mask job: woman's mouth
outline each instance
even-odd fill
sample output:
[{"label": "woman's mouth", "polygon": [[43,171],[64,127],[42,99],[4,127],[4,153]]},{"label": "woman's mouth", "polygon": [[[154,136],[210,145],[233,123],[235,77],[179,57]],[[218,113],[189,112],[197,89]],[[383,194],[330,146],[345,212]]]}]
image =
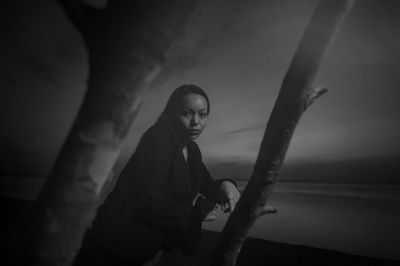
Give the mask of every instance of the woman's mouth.
[{"label": "woman's mouth", "polygon": [[192,135],[198,135],[202,132],[199,130],[189,130],[189,134]]}]

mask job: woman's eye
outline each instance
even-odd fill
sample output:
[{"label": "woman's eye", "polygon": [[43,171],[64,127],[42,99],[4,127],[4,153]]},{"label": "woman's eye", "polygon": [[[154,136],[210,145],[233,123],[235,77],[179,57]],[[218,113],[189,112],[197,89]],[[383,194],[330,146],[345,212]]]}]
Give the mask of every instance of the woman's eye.
[{"label": "woman's eye", "polygon": [[191,113],[187,111],[183,111],[182,115],[186,117],[188,117],[192,114]]},{"label": "woman's eye", "polygon": [[200,116],[202,118],[206,118],[207,117],[207,113],[201,113]]}]

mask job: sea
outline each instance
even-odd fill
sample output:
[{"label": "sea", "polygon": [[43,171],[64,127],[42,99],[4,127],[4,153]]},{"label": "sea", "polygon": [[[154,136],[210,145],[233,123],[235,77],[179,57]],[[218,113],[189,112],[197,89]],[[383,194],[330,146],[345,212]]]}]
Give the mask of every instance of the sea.
[{"label": "sea", "polygon": [[[299,183],[283,182],[277,184],[266,204],[274,206],[279,210],[276,214],[268,214],[259,218],[249,232],[249,236],[278,242],[303,245],[339,251],[353,254],[400,261],[400,184],[351,184],[329,183]],[[229,215],[219,211],[216,220],[212,222],[203,223],[205,229],[217,231],[221,231]],[[242,191],[247,183],[239,182],[239,186]]]}]

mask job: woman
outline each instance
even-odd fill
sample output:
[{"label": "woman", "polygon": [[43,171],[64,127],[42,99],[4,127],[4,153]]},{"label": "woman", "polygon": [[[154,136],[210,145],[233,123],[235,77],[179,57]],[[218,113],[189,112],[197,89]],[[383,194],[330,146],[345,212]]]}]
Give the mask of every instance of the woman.
[{"label": "woman", "polygon": [[122,172],[114,189],[100,207],[92,227],[88,230],[82,247],[74,265],[140,265],[152,259],[159,250],[168,250],[178,247],[187,255],[193,255],[200,244],[201,222],[205,219],[212,219],[213,214],[216,204],[220,204],[223,209],[232,211],[240,195],[233,181],[227,180],[213,181],[202,160],[199,148],[195,142],[206,126],[210,109],[209,99],[202,89],[194,85],[183,85],[174,91],[158,121],[144,134],[135,152]]}]

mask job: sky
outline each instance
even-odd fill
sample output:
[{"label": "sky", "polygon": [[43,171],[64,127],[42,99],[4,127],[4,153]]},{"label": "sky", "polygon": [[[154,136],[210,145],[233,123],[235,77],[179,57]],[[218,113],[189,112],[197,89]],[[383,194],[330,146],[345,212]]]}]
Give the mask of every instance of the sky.
[{"label": "sky", "polygon": [[[209,94],[211,110],[208,126],[198,140],[205,162],[214,176],[242,179],[249,178],[268,119],[284,76],[317,2],[313,0],[249,1],[220,1],[204,1],[188,24],[186,34],[171,52],[168,62],[147,93],[141,110],[130,131],[118,164],[119,169],[134,151],[140,136],[158,117],[172,91],[181,84],[197,84]],[[400,114],[398,104],[399,97],[400,69],[397,65],[400,60],[400,3],[393,0],[363,0],[355,3],[339,34],[323,60],[314,85],[328,87],[328,93],[316,101],[303,115],[294,134],[281,175],[282,181],[352,182],[359,183],[398,183],[400,151]],[[18,0],[9,2],[1,11],[1,29],[5,36],[0,45],[0,79],[2,90],[0,101],[2,127],[0,140],[2,161],[0,168],[0,176],[44,176],[48,175],[83,99],[89,68],[85,48],[79,34],[73,27],[55,0],[36,1]],[[90,1],[96,4],[104,2]]]}]

